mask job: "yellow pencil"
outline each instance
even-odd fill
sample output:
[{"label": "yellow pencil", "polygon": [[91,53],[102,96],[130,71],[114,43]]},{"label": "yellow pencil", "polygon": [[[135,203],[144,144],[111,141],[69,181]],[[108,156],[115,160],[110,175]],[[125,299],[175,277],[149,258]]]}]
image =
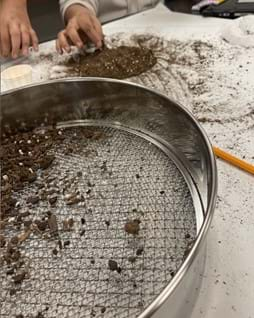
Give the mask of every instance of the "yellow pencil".
[{"label": "yellow pencil", "polygon": [[234,156],[224,151],[217,147],[213,147],[214,154],[218,157],[235,166],[241,168],[241,169],[254,175],[254,165],[253,165]]}]

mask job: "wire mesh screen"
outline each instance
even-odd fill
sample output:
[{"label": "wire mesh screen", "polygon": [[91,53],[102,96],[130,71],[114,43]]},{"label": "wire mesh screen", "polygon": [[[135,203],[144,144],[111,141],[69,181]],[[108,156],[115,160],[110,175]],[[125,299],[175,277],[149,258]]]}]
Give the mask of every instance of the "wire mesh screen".
[{"label": "wire mesh screen", "polygon": [[[89,132],[94,138],[87,138],[87,127],[77,127],[58,130],[65,137],[61,144],[53,145],[51,152],[55,157],[54,164],[44,171],[39,171],[36,182],[15,193],[21,208],[21,213],[28,213],[24,218],[37,225],[19,247],[25,261],[19,268],[19,273],[25,272],[25,277],[19,283],[13,283],[13,276],[5,274],[10,270],[8,263],[1,266],[0,317],[137,317],[159,294],[170,281],[182,263],[187,249],[196,234],[196,221],[192,198],[184,178],[171,159],[157,146],[136,134],[120,129],[105,127],[89,127]],[[7,226],[3,232],[8,240],[17,235],[17,230]],[[34,202],[28,199],[39,194],[40,198],[46,195],[51,199]],[[39,219],[48,223],[43,227],[43,223],[35,222]],[[1,255],[5,249],[1,248]]]}]

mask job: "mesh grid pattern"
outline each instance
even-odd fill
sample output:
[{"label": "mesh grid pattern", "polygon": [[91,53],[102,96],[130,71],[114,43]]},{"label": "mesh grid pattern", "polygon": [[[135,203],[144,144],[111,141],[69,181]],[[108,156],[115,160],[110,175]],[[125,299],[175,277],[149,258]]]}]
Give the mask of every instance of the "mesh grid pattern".
[{"label": "mesh grid pattern", "polygon": [[[50,187],[59,191],[56,207],[50,207],[46,201],[42,201],[33,209],[32,214],[35,219],[42,216],[50,209],[57,217],[60,230],[59,235],[62,241],[69,240],[71,244],[54,256],[51,251],[57,246],[57,239],[45,239],[33,234],[22,246],[22,252],[29,261],[29,278],[23,281],[19,291],[13,296],[8,295],[11,284],[10,278],[5,275],[6,267],[0,269],[1,287],[0,291],[0,317],[13,317],[21,313],[26,317],[34,317],[37,312],[43,312],[44,317],[137,317],[143,310],[158,295],[170,280],[181,264],[189,241],[186,237],[194,238],[196,231],[195,213],[191,196],[187,185],[182,175],[168,156],[153,144],[138,136],[120,129],[95,127],[90,129],[102,132],[102,137],[97,140],[88,140],[82,137],[82,128],[69,128],[64,130],[65,140],[62,145],[52,150],[56,156],[55,165],[46,173],[41,173],[39,179],[52,178]],[[81,204],[67,206],[63,199],[62,189],[67,183],[69,192],[78,191],[86,198]],[[124,231],[125,222],[132,219],[141,220],[139,235],[135,237]],[[27,195],[37,191],[36,185],[29,185],[21,192],[16,194],[23,207],[27,210],[26,201]],[[70,231],[61,231],[61,223],[68,217],[74,218],[74,228]],[[122,269],[121,273],[110,271],[108,267],[109,259],[115,260]],[[67,155],[65,150],[71,145],[75,151]],[[135,264],[128,261],[131,256],[136,256]],[[9,228],[5,234],[11,237],[14,233]],[[140,256],[135,254],[139,248],[144,249]],[[81,218],[85,219],[85,224],[81,224]],[[86,231],[81,235],[82,230]]]}]

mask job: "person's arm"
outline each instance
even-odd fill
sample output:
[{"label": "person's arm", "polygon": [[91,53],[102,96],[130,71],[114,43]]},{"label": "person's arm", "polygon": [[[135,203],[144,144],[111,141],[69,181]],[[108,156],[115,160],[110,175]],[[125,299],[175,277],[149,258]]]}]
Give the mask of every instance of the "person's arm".
[{"label": "person's arm", "polygon": [[93,42],[98,49],[102,46],[103,36],[102,30],[100,22],[97,18],[96,15],[98,11],[99,4],[97,0],[60,0],[60,7],[64,20],[66,24],[66,28],[58,34],[58,38],[56,42],[56,47],[58,52],[62,54],[63,50],[69,53],[71,49],[70,46],[73,45],[77,46],[78,48],[82,48],[87,41]]},{"label": "person's arm", "polygon": [[59,0],[60,8],[61,13],[63,18],[65,19],[65,14],[68,8],[73,5],[78,5],[78,4],[85,7],[91,11],[95,16],[97,16],[99,9],[99,0]]}]

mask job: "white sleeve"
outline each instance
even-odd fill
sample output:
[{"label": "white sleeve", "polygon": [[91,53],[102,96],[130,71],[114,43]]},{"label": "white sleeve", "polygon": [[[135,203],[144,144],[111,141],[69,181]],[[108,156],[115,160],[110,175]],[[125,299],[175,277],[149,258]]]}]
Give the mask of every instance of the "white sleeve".
[{"label": "white sleeve", "polygon": [[65,13],[68,7],[74,4],[78,4],[82,5],[87,8],[96,15],[98,14],[99,4],[99,0],[59,0],[60,8],[61,13],[64,20]]}]

